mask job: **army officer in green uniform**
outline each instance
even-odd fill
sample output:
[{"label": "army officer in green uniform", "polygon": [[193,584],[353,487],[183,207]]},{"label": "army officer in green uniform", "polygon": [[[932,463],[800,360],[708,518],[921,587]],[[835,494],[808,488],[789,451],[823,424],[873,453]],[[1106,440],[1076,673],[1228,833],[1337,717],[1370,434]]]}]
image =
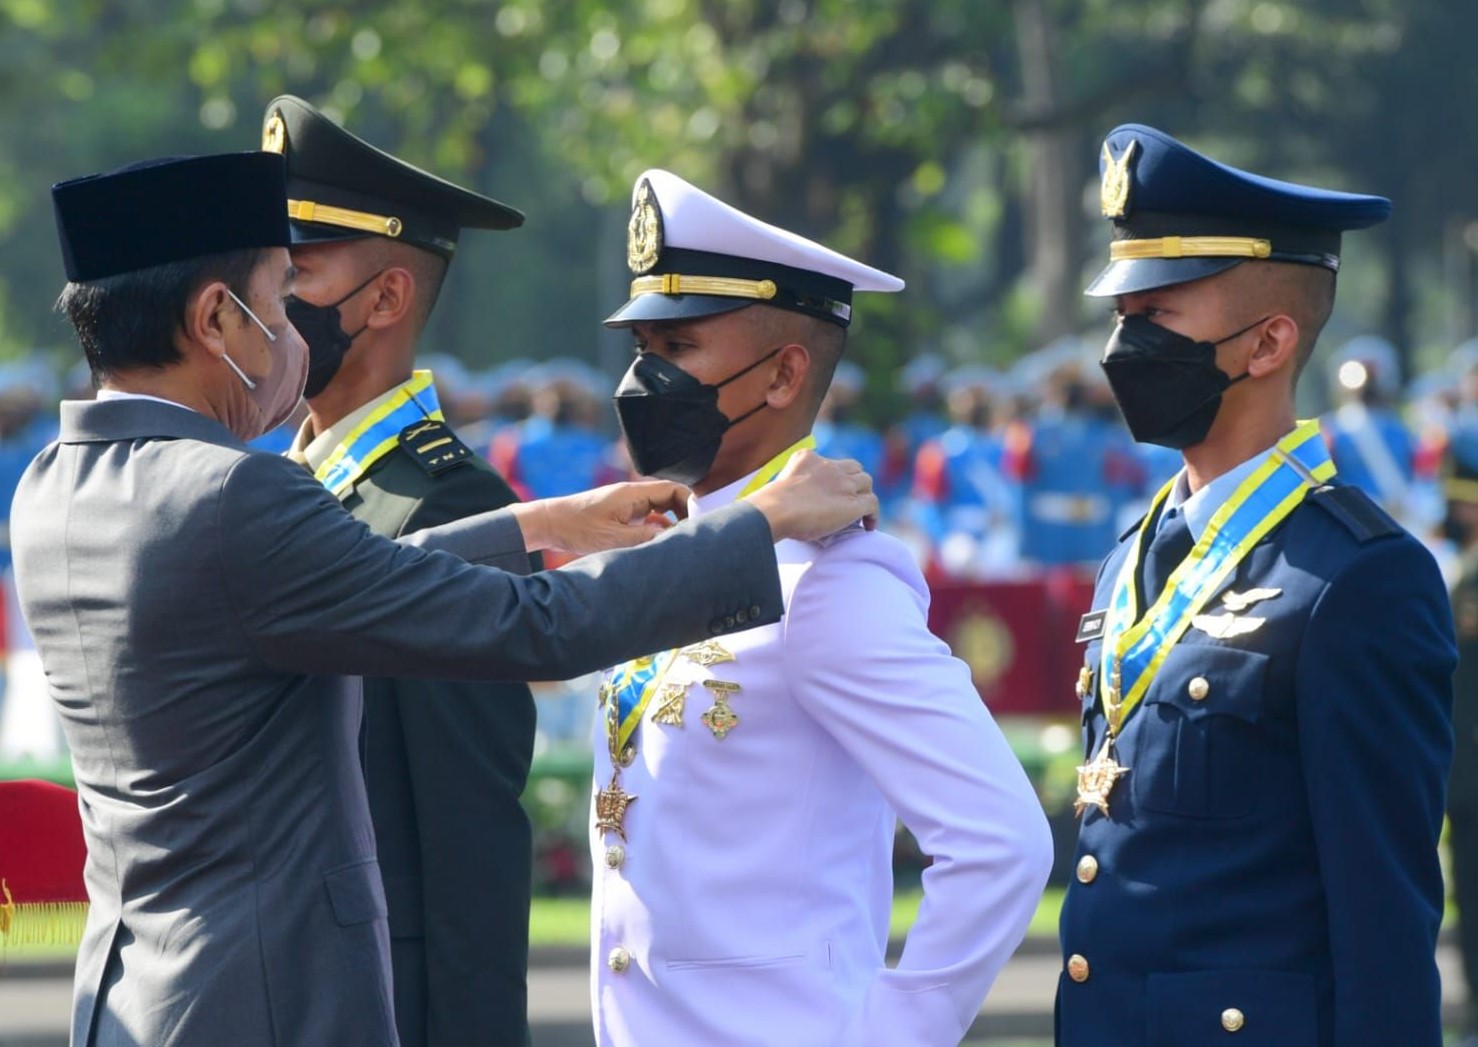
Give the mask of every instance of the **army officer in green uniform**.
[{"label": "army officer in green uniform", "polygon": [[[463,444],[443,420],[430,371],[413,369],[417,349],[463,228],[507,230],[524,221],[519,211],[419,170],[351,135],[298,97],[282,96],[267,105],[262,148],[286,154],[296,290],[286,312],[309,346],[310,364],[305,394],[310,412],[289,453],[303,461],[352,514],[380,534],[395,537],[506,505],[517,498],[501,476]],[[497,1047],[527,1043],[526,977],[532,829],[519,800],[529,773],[536,712],[527,684],[366,678],[361,752],[389,914],[396,1022],[404,1046],[479,1044]]]}]

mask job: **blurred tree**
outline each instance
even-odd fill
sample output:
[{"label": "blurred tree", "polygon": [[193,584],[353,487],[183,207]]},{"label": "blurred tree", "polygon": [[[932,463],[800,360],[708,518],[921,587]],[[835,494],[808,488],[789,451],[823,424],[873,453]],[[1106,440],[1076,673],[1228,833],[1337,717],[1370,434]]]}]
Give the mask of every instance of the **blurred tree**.
[{"label": "blurred tree", "polygon": [[906,295],[863,303],[854,352],[870,367],[873,404],[885,403],[895,365],[927,345],[1000,363],[1082,323],[1081,280],[1098,265],[1107,229],[1095,213],[1096,141],[1110,125],[1129,118],[1158,124],[1229,159],[1278,175],[1391,193],[1398,215],[1378,236],[1381,273],[1358,279],[1375,290],[1341,306],[1408,347],[1427,338],[1442,298],[1442,245],[1476,218],[1466,183],[1478,143],[1468,106],[1478,75],[1461,50],[1478,24],[1478,7],[1431,0],[943,0],[634,0],[618,12],[599,0],[334,0],[0,0],[0,355],[67,339],[47,308],[61,282],[44,190],[49,181],[154,154],[253,147],[263,103],[282,90],[303,95],[394,153],[526,209],[530,223],[510,236],[468,236],[432,338],[477,363],[510,356],[595,355],[600,342],[612,367],[624,350],[597,323],[625,294],[622,243],[626,192],[644,166],[668,166],[748,210],[906,275]]}]

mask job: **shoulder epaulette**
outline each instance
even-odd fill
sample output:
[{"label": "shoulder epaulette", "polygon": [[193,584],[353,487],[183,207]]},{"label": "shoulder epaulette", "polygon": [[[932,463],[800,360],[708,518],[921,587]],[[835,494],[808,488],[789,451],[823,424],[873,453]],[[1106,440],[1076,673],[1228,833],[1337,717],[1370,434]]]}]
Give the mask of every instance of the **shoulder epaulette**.
[{"label": "shoulder epaulette", "polygon": [[400,445],[424,472],[431,476],[435,476],[473,459],[473,453],[443,422],[427,418],[405,427],[398,436]]},{"label": "shoulder epaulette", "polygon": [[1308,496],[1309,502],[1322,508],[1349,530],[1359,541],[1364,542],[1402,532],[1401,526],[1363,491],[1357,487],[1349,485],[1323,485]]}]

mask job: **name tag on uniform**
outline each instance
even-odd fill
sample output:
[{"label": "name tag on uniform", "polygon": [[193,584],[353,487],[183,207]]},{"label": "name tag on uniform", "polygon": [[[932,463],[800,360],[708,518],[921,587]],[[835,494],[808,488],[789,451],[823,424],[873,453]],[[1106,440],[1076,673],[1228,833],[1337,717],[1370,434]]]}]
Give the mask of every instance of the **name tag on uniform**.
[{"label": "name tag on uniform", "polygon": [[1103,637],[1107,615],[1107,609],[1086,613],[1080,620],[1076,636],[1076,642],[1085,643]]}]

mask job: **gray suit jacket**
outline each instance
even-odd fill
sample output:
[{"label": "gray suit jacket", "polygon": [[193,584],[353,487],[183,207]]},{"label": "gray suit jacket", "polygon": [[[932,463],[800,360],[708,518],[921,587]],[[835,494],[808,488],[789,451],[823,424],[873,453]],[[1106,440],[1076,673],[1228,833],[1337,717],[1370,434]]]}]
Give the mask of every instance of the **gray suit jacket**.
[{"label": "gray suit jacket", "polygon": [[564,569],[522,577],[467,563],[523,555],[517,524],[503,512],[473,517],[396,542],[373,534],[295,463],[246,448],[220,424],[185,409],[147,400],[63,403],[61,435],[28,468],[13,502],[12,525],[17,586],[72,752],[88,849],[86,877],[92,907],[77,967],[73,1043],[114,1047],[213,1044],[381,1045],[394,1043],[385,904],[356,749],[361,703],[358,674],[455,678],[567,678],[649,652],[779,618],[781,601],[770,532],[761,514],[746,506],[683,526],[638,549],[583,559]]}]

